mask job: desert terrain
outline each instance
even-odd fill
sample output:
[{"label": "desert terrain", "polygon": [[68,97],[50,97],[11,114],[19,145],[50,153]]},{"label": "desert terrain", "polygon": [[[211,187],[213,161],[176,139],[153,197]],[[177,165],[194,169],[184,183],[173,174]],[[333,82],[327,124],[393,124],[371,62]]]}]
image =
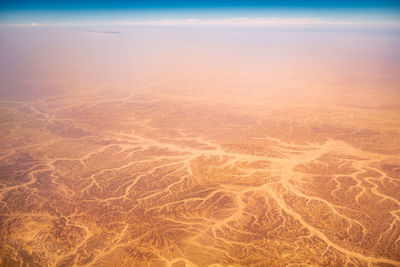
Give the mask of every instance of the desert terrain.
[{"label": "desert terrain", "polygon": [[[400,84],[395,78],[379,79],[366,73],[365,80],[359,80],[365,68],[349,68],[350,74],[335,81],[314,67],[297,68],[300,74],[291,73],[289,79],[280,72],[288,65],[276,66],[280,73],[269,76],[239,72],[242,67],[239,63],[215,77],[220,62],[207,65],[203,62],[193,75],[187,65],[164,69],[163,76],[145,76],[143,83],[113,82],[93,79],[49,78],[31,79],[6,74],[3,67],[1,82],[0,126],[0,266],[312,266],[400,266]],[[308,71],[312,74],[300,76]]]}]

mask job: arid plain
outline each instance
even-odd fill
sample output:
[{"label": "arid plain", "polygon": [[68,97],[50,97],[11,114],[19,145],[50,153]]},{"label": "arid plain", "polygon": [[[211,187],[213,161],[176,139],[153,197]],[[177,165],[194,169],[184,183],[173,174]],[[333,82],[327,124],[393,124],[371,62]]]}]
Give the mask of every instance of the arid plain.
[{"label": "arid plain", "polygon": [[[63,48],[66,54],[44,58],[52,38],[31,43],[27,53],[40,54],[42,61],[58,61],[38,68],[40,59],[15,59],[6,68],[2,63],[0,121],[0,266],[383,266],[400,266],[400,93],[398,53],[390,57],[392,41],[382,42],[382,35],[365,34],[360,38],[345,32],[333,47],[332,40],[338,40],[337,32],[324,43],[325,36],[309,37],[309,33],[272,34],[271,40],[283,40],[283,48],[277,41],[264,43],[266,53],[254,53],[248,43],[234,44],[227,52],[222,47],[236,38],[242,40],[243,31],[210,35],[212,41],[201,38],[184,46],[183,50],[178,46],[192,34],[206,36],[205,32],[173,31],[171,40],[156,30],[151,36],[145,31],[134,32],[133,41],[121,33],[71,31],[76,44],[96,42],[105,49],[93,52],[105,65],[100,69],[82,61],[75,65],[70,62],[89,52]],[[3,60],[6,52],[20,56],[22,49],[14,46],[30,34],[18,29],[4,33]],[[128,52],[129,44],[135,44],[139,52],[124,59],[116,52],[106,52],[116,42],[125,44],[115,51]],[[144,47],[150,37],[168,47],[160,50]],[[357,47],[364,40],[369,40],[368,50]],[[143,64],[129,65],[138,57]],[[129,66],[136,71],[121,74]],[[89,68],[96,69],[91,73],[80,74]],[[296,38],[294,47],[290,38]]]}]

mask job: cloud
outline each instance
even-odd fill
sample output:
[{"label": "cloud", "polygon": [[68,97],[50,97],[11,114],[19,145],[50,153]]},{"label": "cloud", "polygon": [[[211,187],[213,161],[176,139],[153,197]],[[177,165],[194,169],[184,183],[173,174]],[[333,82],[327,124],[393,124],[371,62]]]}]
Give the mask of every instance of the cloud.
[{"label": "cloud", "polygon": [[40,24],[36,22],[33,22],[29,24],[11,24],[8,26],[17,27],[36,27],[45,26],[44,24]]},{"label": "cloud", "polygon": [[263,26],[286,25],[339,25],[358,24],[354,22],[344,21],[333,21],[325,20],[318,18],[251,18],[241,17],[239,18],[209,19],[168,19],[162,20],[140,21],[120,21],[116,24],[125,25],[154,25],[177,26],[201,26],[205,25],[238,26]]},{"label": "cloud", "polygon": [[71,30],[86,32],[90,33],[103,34],[120,34],[120,32],[118,31],[114,31],[108,30],[110,31],[105,31],[90,29],[74,28]]}]

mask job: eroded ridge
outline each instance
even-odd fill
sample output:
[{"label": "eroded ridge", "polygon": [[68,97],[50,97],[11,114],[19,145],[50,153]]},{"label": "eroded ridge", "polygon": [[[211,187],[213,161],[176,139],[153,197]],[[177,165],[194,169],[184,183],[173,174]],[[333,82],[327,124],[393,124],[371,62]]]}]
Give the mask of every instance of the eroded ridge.
[{"label": "eroded ridge", "polygon": [[[239,106],[229,108],[210,102],[199,103],[188,99],[143,94],[113,97],[81,97],[77,99],[54,97],[37,102],[5,101],[1,102],[1,153],[0,216],[1,264],[7,266],[216,266],[297,266],[301,264],[316,266],[400,266],[400,130],[390,122],[387,130],[367,126],[340,120],[349,110],[333,113],[328,109],[322,111],[316,107],[312,120],[298,108],[279,108],[267,107],[244,113]],[[358,116],[376,116],[369,113],[359,109]]]}]

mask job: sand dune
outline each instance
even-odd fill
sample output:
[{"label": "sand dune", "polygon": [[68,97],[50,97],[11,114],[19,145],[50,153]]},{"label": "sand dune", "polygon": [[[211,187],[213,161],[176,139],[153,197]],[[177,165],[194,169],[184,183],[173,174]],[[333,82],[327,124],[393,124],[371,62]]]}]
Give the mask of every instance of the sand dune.
[{"label": "sand dune", "polygon": [[[0,102],[0,177],[0,266],[323,266],[400,266],[400,98],[396,90],[389,95],[380,90],[365,88],[353,80],[354,90],[310,89],[295,93],[296,78],[288,89],[251,89],[253,85],[263,83],[255,79],[247,82],[238,79],[231,82],[240,88],[229,90],[229,83],[219,83],[221,89],[212,89],[213,78],[190,85],[189,81],[176,82],[171,75],[165,82],[153,82],[139,90],[126,90],[135,84],[62,80],[39,82],[39,93],[29,96],[20,91],[4,96]],[[2,84],[16,84],[4,76]],[[319,81],[321,88],[328,82],[323,79]],[[229,73],[234,77],[236,70],[230,68]],[[25,86],[35,84],[28,81]]]}]

